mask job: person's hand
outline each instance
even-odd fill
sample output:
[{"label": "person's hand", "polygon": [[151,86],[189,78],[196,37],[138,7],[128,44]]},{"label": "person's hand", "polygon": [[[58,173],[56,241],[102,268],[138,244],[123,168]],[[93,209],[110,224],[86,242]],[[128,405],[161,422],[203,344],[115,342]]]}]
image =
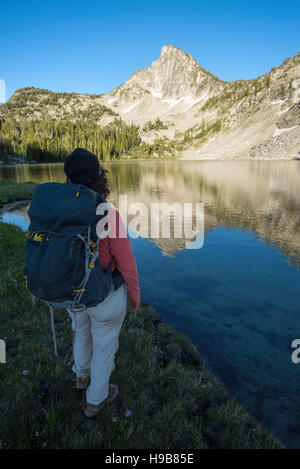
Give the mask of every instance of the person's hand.
[{"label": "person's hand", "polygon": [[140,304],[140,302],[137,303],[137,302],[132,299],[129,300],[131,310],[134,312],[137,310]]}]

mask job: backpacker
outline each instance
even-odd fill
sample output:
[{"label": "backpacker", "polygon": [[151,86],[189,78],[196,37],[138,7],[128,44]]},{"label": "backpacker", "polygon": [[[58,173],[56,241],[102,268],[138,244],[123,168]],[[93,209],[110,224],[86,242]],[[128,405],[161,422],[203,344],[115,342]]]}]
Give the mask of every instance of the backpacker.
[{"label": "backpacker", "polygon": [[[46,183],[39,186],[35,192],[28,213],[30,220],[30,225],[27,232],[26,253],[27,287],[33,296],[44,301],[50,306],[50,310],[53,314],[53,306],[62,307],[74,312],[96,305],[104,300],[112,289],[112,259],[107,270],[103,268],[98,258],[98,245],[100,240],[96,232],[96,225],[107,213],[96,215],[97,206],[105,201],[104,196],[93,191],[82,185],[67,183]],[[51,323],[54,327],[53,317]]]}]

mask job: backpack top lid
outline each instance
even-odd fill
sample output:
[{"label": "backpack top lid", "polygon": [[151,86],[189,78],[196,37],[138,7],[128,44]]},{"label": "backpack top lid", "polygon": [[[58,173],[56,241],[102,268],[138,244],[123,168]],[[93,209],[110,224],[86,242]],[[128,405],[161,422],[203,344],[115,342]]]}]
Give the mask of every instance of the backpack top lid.
[{"label": "backpack top lid", "polygon": [[30,220],[30,224],[29,231],[39,231],[65,233],[69,234],[82,232],[85,227],[95,224],[104,215],[96,215],[96,211],[97,207],[101,202],[105,202],[104,195],[95,192],[83,185],[68,183],[61,183],[51,182],[42,184],[35,190],[28,213]]}]

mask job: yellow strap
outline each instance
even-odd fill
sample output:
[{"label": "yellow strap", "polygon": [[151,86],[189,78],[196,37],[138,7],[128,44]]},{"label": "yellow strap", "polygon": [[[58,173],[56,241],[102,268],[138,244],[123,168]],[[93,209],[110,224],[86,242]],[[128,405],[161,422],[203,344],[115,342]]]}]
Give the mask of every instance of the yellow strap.
[{"label": "yellow strap", "polygon": [[40,235],[36,234],[35,235],[33,239],[36,241],[41,242],[43,238],[43,234],[41,233]]},{"label": "yellow strap", "polygon": [[84,289],[72,290],[75,292],[77,292],[86,291],[85,287]]}]

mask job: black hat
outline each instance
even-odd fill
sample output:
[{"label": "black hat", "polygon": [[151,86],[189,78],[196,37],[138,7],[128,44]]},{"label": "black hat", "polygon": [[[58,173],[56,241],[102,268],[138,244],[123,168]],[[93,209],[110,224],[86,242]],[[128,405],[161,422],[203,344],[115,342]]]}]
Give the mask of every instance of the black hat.
[{"label": "black hat", "polygon": [[85,149],[81,148],[76,148],[67,158],[64,165],[64,170],[70,182],[75,183],[82,184],[86,184],[94,182],[98,179],[101,174],[101,168],[97,156]]}]

